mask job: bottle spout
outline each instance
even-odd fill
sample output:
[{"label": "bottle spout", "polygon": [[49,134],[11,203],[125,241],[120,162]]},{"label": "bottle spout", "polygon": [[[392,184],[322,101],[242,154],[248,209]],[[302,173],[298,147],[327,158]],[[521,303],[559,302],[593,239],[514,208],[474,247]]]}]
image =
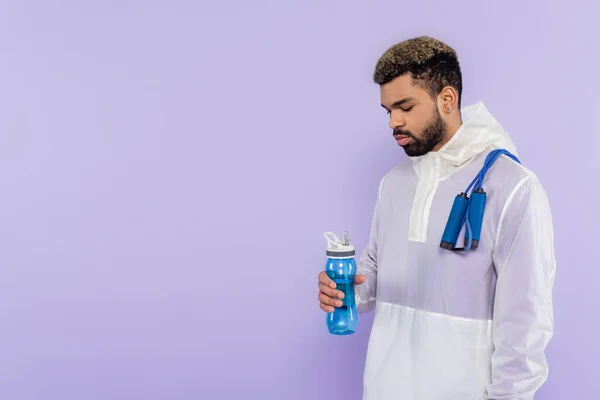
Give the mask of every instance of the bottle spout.
[{"label": "bottle spout", "polygon": [[353,246],[350,242],[348,232],[344,230],[343,236],[341,239],[332,232],[327,232],[323,233],[323,234],[327,241],[327,256],[339,256],[343,257],[354,256],[355,250]]}]

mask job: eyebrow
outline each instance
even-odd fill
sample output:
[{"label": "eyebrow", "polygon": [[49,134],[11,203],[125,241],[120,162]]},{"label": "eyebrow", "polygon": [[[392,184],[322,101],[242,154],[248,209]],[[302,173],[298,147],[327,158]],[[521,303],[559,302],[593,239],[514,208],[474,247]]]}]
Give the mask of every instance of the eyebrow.
[{"label": "eyebrow", "polygon": [[[410,97],[394,102],[391,107],[393,108],[402,106],[402,105],[411,101],[415,100],[414,98]],[[388,108],[382,104],[381,105],[384,109],[388,110]]]}]

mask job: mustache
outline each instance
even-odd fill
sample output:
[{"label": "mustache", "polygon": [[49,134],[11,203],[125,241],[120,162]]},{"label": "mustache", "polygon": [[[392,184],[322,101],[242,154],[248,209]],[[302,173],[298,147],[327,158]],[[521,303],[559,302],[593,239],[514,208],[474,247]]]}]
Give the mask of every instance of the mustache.
[{"label": "mustache", "polygon": [[393,135],[394,137],[398,136],[402,136],[413,137],[413,134],[409,131],[404,130],[396,128],[395,130],[394,128]]}]

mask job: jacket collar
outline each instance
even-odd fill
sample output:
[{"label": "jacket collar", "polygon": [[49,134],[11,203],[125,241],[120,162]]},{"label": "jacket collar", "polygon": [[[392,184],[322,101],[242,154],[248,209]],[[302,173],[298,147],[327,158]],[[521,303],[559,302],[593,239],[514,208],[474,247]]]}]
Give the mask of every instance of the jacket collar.
[{"label": "jacket collar", "polygon": [[433,163],[440,166],[439,175],[447,175],[485,151],[495,149],[505,149],[517,156],[516,148],[508,134],[488,110],[481,101],[461,109],[463,123],[449,141],[437,152],[430,152],[420,157],[411,157],[415,171],[420,176],[424,168],[429,168]]}]

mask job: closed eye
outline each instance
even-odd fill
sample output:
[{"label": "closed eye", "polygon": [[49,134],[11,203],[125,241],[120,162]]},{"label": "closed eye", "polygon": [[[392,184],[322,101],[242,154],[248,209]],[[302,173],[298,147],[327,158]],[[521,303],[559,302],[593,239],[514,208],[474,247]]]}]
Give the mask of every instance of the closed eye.
[{"label": "closed eye", "polygon": [[404,112],[409,112],[414,106],[414,104],[407,107],[402,107],[406,104],[415,100],[412,98],[408,98],[400,101],[395,102],[391,107],[392,108],[388,108],[382,104],[380,105],[386,110],[386,114],[389,115],[391,114],[391,109],[398,109],[399,109]]},{"label": "closed eye", "polygon": [[[409,106],[411,107],[404,108],[400,108],[401,111],[406,112],[410,112],[408,111],[412,110],[413,106]],[[389,115],[391,114],[391,110],[387,109],[386,110],[386,114]]]}]

